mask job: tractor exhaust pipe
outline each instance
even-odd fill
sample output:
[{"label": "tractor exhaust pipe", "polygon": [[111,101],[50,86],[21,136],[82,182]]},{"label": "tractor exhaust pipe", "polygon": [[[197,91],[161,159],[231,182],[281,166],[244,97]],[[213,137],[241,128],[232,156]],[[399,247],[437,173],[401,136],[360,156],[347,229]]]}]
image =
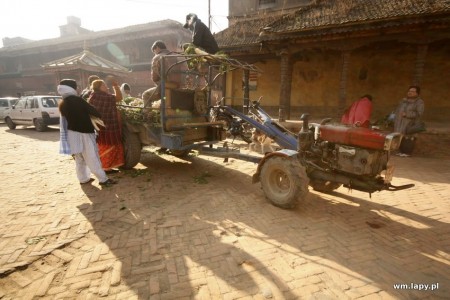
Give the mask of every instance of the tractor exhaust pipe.
[{"label": "tractor exhaust pipe", "polygon": [[307,175],[311,179],[317,179],[339,183],[343,184],[346,187],[352,189],[370,193],[383,190],[396,191],[407,189],[416,186],[413,184],[408,184],[400,186],[395,186],[391,184],[384,183],[382,180],[373,178],[364,180],[360,178],[356,177],[352,177],[336,173],[329,172],[315,169]]}]

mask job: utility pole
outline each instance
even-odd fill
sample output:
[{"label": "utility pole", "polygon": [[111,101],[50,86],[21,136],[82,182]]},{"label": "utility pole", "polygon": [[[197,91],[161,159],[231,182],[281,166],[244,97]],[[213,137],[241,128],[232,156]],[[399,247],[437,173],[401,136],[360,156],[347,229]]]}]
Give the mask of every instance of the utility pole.
[{"label": "utility pole", "polygon": [[211,0],[208,0],[208,27],[211,31]]}]

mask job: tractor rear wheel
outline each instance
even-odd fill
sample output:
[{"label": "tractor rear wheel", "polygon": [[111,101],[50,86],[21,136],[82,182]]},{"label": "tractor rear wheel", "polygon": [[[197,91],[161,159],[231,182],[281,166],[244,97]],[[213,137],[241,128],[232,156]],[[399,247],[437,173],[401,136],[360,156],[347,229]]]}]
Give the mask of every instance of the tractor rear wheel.
[{"label": "tractor rear wheel", "polygon": [[122,136],[124,151],[124,165],[120,168],[127,169],[131,169],[139,163],[142,149],[142,145],[138,134],[130,131],[125,125],[122,131]]},{"label": "tractor rear wheel", "polygon": [[299,200],[303,200],[308,193],[308,186],[309,178],[307,177],[305,169],[296,158],[276,156],[274,156],[265,162],[262,168],[260,177],[261,185],[267,199],[274,205],[283,208],[292,208],[296,206]]}]

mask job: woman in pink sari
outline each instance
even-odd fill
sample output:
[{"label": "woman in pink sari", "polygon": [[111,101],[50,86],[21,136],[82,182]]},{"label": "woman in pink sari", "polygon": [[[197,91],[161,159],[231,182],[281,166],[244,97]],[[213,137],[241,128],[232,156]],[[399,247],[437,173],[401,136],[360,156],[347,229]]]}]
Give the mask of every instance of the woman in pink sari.
[{"label": "woman in pink sari", "polygon": [[113,173],[118,172],[117,168],[124,164],[124,153],[122,141],[122,125],[120,121],[118,112],[116,107],[116,103],[121,101],[122,97],[118,83],[113,81],[113,87],[115,91],[115,95],[108,92],[108,88],[103,80],[94,80],[91,87],[92,92],[88,100],[88,102],[96,108],[101,114],[105,127],[99,129],[97,141],[102,167],[106,173]]}]

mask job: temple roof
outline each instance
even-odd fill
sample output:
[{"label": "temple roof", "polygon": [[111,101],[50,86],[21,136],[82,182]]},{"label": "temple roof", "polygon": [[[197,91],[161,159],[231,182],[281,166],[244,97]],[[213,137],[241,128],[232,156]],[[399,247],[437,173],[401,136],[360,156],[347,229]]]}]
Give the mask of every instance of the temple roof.
[{"label": "temple roof", "polygon": [[42,67],[46,70],[72,70],[79,69],[96,71],[100,71],[112,73],[125,73],[130,71],[127,68],[98,56],[87,50],[85,50],[78,54],[56,60],[46,63]]}]

